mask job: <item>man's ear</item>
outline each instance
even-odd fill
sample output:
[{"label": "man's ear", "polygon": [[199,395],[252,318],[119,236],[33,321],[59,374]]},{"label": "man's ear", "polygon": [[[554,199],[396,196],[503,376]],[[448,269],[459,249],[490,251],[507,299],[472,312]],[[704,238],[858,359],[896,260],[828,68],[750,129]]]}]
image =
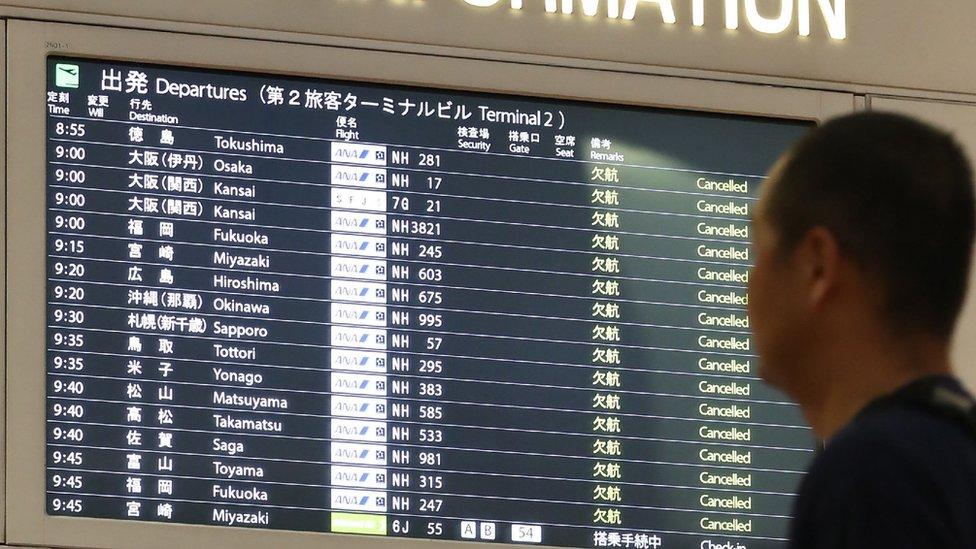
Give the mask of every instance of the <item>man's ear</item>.
[{"label": "man's ear", "polygon": [[836,238],[830,231],[823,227],[814,227],[808,231],[795,251],[794,258],[794,267],[799,270],[798,275],[802,277],[801,281],[806,289],[808,304],[815,309],[822,307],[836,289],[839,283],[841,257],[840,248]]}]

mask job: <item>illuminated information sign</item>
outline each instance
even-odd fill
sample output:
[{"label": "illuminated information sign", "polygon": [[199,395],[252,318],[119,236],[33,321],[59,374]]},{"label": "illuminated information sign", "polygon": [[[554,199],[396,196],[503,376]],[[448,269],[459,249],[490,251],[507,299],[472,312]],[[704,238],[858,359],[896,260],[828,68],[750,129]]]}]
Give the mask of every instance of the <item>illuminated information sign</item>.
[{"label": "illuminated information sign", "polygon": [[761,175],[807,128],[799,123],[505,96],[143,65],[51,58],[47,68],[47,513],[57,515],[319,532],[586,547],[783,547],[795,490],[816,444],[795,406],[758,380],[746,314],[750,218]]}]

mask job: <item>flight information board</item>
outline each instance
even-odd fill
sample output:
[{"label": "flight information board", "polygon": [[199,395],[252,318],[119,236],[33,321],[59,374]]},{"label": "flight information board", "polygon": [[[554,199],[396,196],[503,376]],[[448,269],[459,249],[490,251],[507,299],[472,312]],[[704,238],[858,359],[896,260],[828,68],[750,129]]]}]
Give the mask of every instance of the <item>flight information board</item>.
[{"label": "flight information board", "polygon": [[795,490],[816,444],[795,406],[758,380],[746,313],[751,211],[764,172],[808,127],[802,123],[509,96],[79,59],[49,58],[46,95],[47,215],[47,514],[353,534],[586,547],[782,547]]}]

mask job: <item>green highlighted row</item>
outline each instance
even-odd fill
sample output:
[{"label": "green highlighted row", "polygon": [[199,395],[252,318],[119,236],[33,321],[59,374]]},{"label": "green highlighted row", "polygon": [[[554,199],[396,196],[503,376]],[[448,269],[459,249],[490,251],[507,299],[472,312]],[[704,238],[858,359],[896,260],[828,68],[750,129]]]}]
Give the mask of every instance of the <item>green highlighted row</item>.
[{"label": "green highlighted row", "polygon": [[331,532],[336,533],[358,534],[373,535],[387,535],[387,517],[383,515],[357,514],[350,513],[331,513]]}]

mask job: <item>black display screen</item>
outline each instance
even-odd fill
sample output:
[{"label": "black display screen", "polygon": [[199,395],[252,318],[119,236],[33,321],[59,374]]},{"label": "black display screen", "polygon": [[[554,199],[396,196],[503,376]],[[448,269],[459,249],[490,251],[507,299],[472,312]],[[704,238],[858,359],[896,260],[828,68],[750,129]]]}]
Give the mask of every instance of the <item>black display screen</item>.
[{"label": "black display screen", "polygon": [[795,490],[816,443],[794,404],[758,380],[746,313],[750,224],[757,189],[774,160],[807,130],[804,123],[523,97],[53,57],[47,66],[47,464],[47,513],[57,515],[336,533],[585,547],[783,547]]}]

